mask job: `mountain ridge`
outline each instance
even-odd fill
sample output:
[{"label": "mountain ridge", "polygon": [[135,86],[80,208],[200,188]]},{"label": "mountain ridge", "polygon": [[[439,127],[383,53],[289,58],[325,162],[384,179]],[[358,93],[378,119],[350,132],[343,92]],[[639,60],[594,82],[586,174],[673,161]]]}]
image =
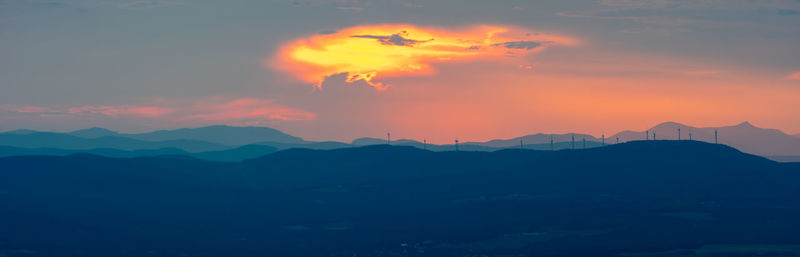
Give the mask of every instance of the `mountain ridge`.
[{"label": "mountain ridge", "polygon": [[[246,145],[267,145],[280,149],[298,148],[328,149],[379,144],[387,144],[385,139],[365,137],[355,139],[349,143],[333,141],[317,142],[304,140],[272,128],[262,127],[237,127],[219,125],[206,127],[156,131],[134,134],[126,134],[96,127],[64,133],[40,132],[29,130],[18,130],[5,132],[0,134],[24,136],[40,135],[41,133],[62,134],[96,140],[107,137],[131,139],[156,142],[172,140],[180,140],[201,141],[217,145],[217,147],[194,147],[190,149],[183,149],[191,152],[218,151]],[[714,142],[714,131],[717,130],[719,143],[728,144],[746,152],[766,156],[800,156],[800,137],[784,133],[779,130],[759,128],[747,121],[734,125],[718,127],[695,127],[675,122],[669,121],[660,123],[644,131],[627,130],[605,137],[605,144],[617,144],[617,137],[622,142],[657,138],[658,139],[678,140],[678,128],[681,128],[681,139],[688,139],[691,132],[693,141]],[[461,150],[478,151],[492,151],[508,148],[521,148],[543,150],[554,150],[584,147],[584,137],[588,148],[602,146],[604,140],[591,135],[578,133],[567,133],[555,134],[537,133],[508,139],[495,139],[484,142],[462,142],[458,144]],[[455,150],[455,144],[444,144],[440,145],[425,143],[410,139],[401,139],[390,142],[394,145],[408,145],[438,151]],[[22,145],[4,142],[0,136],[0,145],[34,148],[39,147],[50,147],[70,149],[87,148],[79,144],[91,144],[76,142],[79,146],[33,145]],[[93,145],[89,148],[100,148],[109,147],[114,145]],[[120,150],[136,150],[131,147],[121,146]],[[174,145],[164,145],[164,147],[174,147]],[[550,145],[551,137],[554,144]],[[572,141],[574,135],[574,147]]]},{"label": "mountain ridge", "polygon": [[[510,253],[534,253],[538,256],[636,256],[628,253],[656,252],[642,256],[675,256],[657,252],[689,253],[700,246],[722,242],[753,243],[800,243],[800,223],[796,222],[800,189],[800,163],[778,163],[722,145],[693,141],[658,140],[629,142],[600,148],[552,151],[509,149],[491,152],[456,151],[436,152],[408,146],[377,145],[329,150],[291,149],[238,163],[212,162],[178,156],[128,158],[111,158],[82,154],[61,157],[45,156],[0,157],[0,238],[5,249],[30,249],[40,256],[120,256],[120,249],[96,247],[98,243],[137,242],[126,247],[124,256],[205,256],[222,246],[232,249],[224,254],[231,257],[258,256],[306,257],[315,256],[406,256],[410,249],[417,256],[506,256]],[[786,253],[775,251],[759,255],[782,256]],[[55,241],[68,243],[58,247],[49,247]],[[152,254],[154,245],[160,246],[158,254]]]}]

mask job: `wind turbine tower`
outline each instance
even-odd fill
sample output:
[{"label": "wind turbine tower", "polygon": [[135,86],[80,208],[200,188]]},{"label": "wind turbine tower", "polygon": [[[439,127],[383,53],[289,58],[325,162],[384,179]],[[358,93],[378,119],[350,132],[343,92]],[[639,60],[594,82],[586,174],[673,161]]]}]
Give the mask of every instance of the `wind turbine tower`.
[{"label": "wind turbine tower", "polygon": [[387,144],[391,145],[391,142],[390,133],[387,133]]},{"label": "wind turbine tower", "polygon": [[678,140],[681,140],[681,130],[679,126],[678,131]]},{"label": "wind turbine tower", "polygon": [[718,132],[716,128],[715,131],[715,144],[718,144]]},{"label": "wind turbine tower", "polygon": [[604,147],[605,143],[605,138],[603,133],[602,135],[602,144]]},{"label": "wind turbine tower", "polygon": [[575,149],[575,144],[574,133],[572,136],[572,147],[571,145],[572,149]]},{"label": "wind turbine tower", "polygon": [[425,138],[423,140],[423,149],[426,149],[427,145],[427,142]]},{"label": "wind turbine tower", "polygon": [[458,145],[459,141],[456,137],[455,142],[455,150],[458,151],[459,151]]},{"label": "wind turbine tower", "polygon": [[649,140],[649,131],[650,130],[646,131],[646,140]]}]

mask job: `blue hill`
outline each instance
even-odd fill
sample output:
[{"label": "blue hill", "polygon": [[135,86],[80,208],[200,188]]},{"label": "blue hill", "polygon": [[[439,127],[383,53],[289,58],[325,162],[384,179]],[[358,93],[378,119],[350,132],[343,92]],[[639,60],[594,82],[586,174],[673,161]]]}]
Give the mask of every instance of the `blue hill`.
[{"label": "blue hill", "polygon": [[[512,149],[490,152],[434,152],[407,146],[378,145],[330,150],[289,149],[239,163],[212,162],[190,158],[163,157],[111,158],[82,154],[62,157],[34,156],[0,158],[0,249],[21,249],[36,256],[217,256],[216,249],[226,249],[224,256],[434,256],[702,256],[710,246],[718,256],[785,256],[793,254],[792,245],[800,245],[800,223],[796,222],[800,208],[800,164],[775,162],[722,145],[690,141],[640,141],[582,150],[540,151]],[[748,245],[759,245],[758,252],[747,255]]]}]

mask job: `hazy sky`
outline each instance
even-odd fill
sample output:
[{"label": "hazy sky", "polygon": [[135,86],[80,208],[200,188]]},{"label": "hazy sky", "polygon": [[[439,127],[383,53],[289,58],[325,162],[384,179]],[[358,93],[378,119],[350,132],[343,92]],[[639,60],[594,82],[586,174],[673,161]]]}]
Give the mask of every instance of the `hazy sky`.
[{"label": "hazy sky", "polygon": [[62,131],[97,126],[128,132],[218,124],[271,126],[308,139],[346,140],[364,136],[381,136],[390,130],[395,138],[427,139],[444,143],[457,136],[467,141],[509,137],[541,132],[581,132],[607,135],[625,129],[642,130],[666,120],[698,126],[733,125],[747,120],[757,126],[775,128],[794,134],[800,131],[800,0],[765,1],[713,0],[486,1],[397,1],[305,0],[292,1],[120,0],[0,0],[0,131],[21,128]]}]

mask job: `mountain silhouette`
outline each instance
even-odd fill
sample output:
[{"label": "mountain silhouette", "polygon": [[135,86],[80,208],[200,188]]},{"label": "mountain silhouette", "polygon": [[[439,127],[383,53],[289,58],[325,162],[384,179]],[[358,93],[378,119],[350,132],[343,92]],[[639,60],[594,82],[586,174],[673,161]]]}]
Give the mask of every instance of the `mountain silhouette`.
[{"label": "mountain silhouette", "polygon": [[[211,162],[197,159],[169,157],[109,158],[83,154],[62,157],[44,156],[0,157],[0,245],[0,249],[21,249],[38,256],[220,256],[216,249],[226,249],[223,256],[419,256],[595,256],[697,256],[711,246],[719,256],[791,256],[791,246],[800,244],[800,225],[797,221],[800,192],[800,163],[778,163],[722,145],[701,142],[660,140],[632,142],[580,150],[542,151],[511,149],[489,152],[461,151],[433,152],[409,146],[378,145],[330,150],[289,149],[239,163]],[[748,245],[759,245],[757,253],[747,254]]]},{"label": "mountain silhouette", "polygon": [[278,149],[274,147],[265,145],[247,145],[239,147],[225,150],[204,152],[189,154],[193,157],[213,161],[218,161],[237,162],[242,160],[264,156],[277,151]]},{"label": "mountain silhouette", "polygon": [[163,130],[146,133],[125,135],[128,137],[141,140],[152,141],[183,140],[193,140],[204,141],[219,144],[236,146],[268,141],[268,142],[285,143],[304,143],[305,141],[300,138],[286,134],[278,130],[266,127],[236,127],[219,125],[197,128],[189,128],[173,130]]},{"label": "mountain silhouette", "polygon": [[[654,131],[658,139],[673,140],[678,139],[678,128],[681,128],[681,139],[689,139],[689,133],[692,133],[692,139],[705,142],[714,142],[714,131],[717,130],[719,143],[729,145],[745,152],[765,156],[800,156],[800,138],[794,137],[775,129],[765,129],[756,127],[748,122],[744,122],[735,126],[713,127],[697,128],[673,122],[665,122],[654,127],[648,130],[652,139]],[[621,141],[644,140],[646,136],[644,131],[639,132],[629,131],[623,131],[612,137],[619,137]]]},{"label": "mountain silhouette", "polygon": [[[472,143],[485,146],[501,148],[514,147],[519,146],[521,140],[525,144],[530,144],[545,145],[549,146],[552,138],[554,142],[570,142],[574,139],[576,143],[576,147],[582,147],[582,141],[584,138],[587,142],[587,147],[595,147],[601,144],[594,144],[603,140],[590,135],[584,134],[571,133],[563,134],[549,134],[537,133],[539,134],[530,135],[509,139],[497,139],[485,142]],[[605,143],[611,143],[607,138]],[[591,146],[588,144],[591,143]]]},{"label": "mountain silhouette", "polygon": [[[493,151],[512,148],[520,148],[520,142],[523,149],[538,150],[548,150],[577,149],[584,148],[583,139],[586,140],[585,148],[589,148],[603,146],[602,140],[589,135],[569,133],[571,134],[541,134],[531,135],[510,139],[498,139],[485,142],[459,142],[459,150],[468,151]],[[455,150],[455,144],[446,144],[438,145],[407,139],[391,140],[392,145],[412,146],[434,151],[450,151]],[[375,138],[359,138],[352,142],[352,146],[362,146],[386,144],[388,141]],[[550,143],[551,135],[553,138],[553,144]],[[607,138],[606,145],[611,143]],[[574,145],[571,143],[574,135]]]},{"label": "mountain silhouette", "polygon": [[[390,145],[405,146],[412,146],[417,148],[435,151],[452,151],[456,150],[454,144],[442,144],[440,145],[428,143],[407,139],[400,139],[396,140],[392,140]],[[468,142],[466,143],[459,143],[459,150],[464,151],[495,151],[505,148],[497,147],[490,147]],[[352,146],[366,146],[387,144],[388,141],[375,138],[360,138],[352,141]],[[515,147],[519,147],[518,143]]]},{"label": "mountain silhouette", "polygon": [[[0,145],[22,148],[56,148],[64,150],[85,150],[99,148],[110,148],[124,151],[139,150],[151,150],[163,148],[178,148],[188,152],[201,152],[231,150],[238,147],[248,145],[259,145],[270,146],[280,150],[294,148],[327,149],[386,144],[386,139],[364,137],[356,139],[349,143],[331,141],[319,142],[307,141],[271,128],[257,127],[210,126],[200,128],[157,131],[137,134],[124,134],[101,128],[91,128],[65,133],[40,132],[29,130],[17,130],[0,133]],[[673,140],[678,139],[678,128],[681,128],[681,139],[688,139],[691,132],[693,141],[714,142],[714,131],[717,130],[719,143],[729,145],[748,153],[764,156],[783,161],[797,159],[800,154],[800,137],[789,135],[774,129],[763,129],[746,122],[733,126],[699,128],[673,122],[665,122],[647,130],[652,138],[655,132],[657,139]],[[577,149],[584,148],[584,139],[586,148],[603,146],[602,139],[590,135],[573,133],[561,134],[546,134],[540,133],[509,139],[497,139],[484,142],[459,142],[459,150],[468,151],[493,151],[510,148],[520,148],[520,142],[523,149],[544,150]],[[455,144],[438,145],[407,139],[400,139],[391,141],[391,145],[405,145],[435,151],[455,151]],[[605,138],[605,144],[614,144],[618,136],[620,141],[624,142],[647,139],[644,131],[624,131]],[[250,158],[255,156],[248,154],[240,158],[224,158],[228,160]],[[263,149],[251,152],[269,152]],[[21,151],[18,156],[30,151]],[[5,152],[11,156],[10,149]],[[573,135],[575,140],[574,146],[572,142]],[[549,144],[552,137],[553,145]],[[63,153],[67,151],[52,151]]]},{"label": "mountain silhouette", "polygon": [[45,148],[25,148],[6,146],[0,146],[0,157],[34,155],[63,156],[84,153],[107,157],[126,158],[153,156],[176,155],[190,155],[190,153],[177,148],[144,149],[142,150],[122,150],[110,148],[78,149]]},{"label": "mountain silhouette", "polygon": [[[186,128],[171,130],[161,130],[143,133],[133,133],[129,134],[117,132],[103,128],[95,127],[70,132],[65,134],[86,138],[96,138],[112,136],[129,138],[146,141],[159,141],[182,140],[203,141],[222,145],[239,146],[264,142],[269,142],[293,144],[307,143],[299,137],[292,136],[275,129],[266,127],[239,127],[220,125],[211,126],[196,128]],[[17,135],[25,131],[19,131],[18,130]]]},{"label": "mountain silhouette", "polygon": [[178,156],[183,156],[212,161],[236,162],[266,155],[277,151],[278,149],[274,147],[265,145],[246,145],[244,146],[223,150],[191,153],[177,148],[144,149],[136,150],[122,150],[110,148],[78,149],[42,148],[25,148],[6,146],[0,146],[0,157],[17,156],[64,156],[78,154],[91,154],[105,157],[124,158],[146,157],[169,156],[173,157]]},{"label": "mountain silhouette", "polygon": [[39,131],[32,130],[26,129],[19,129],[17,130],[13,130],[4,132],[2,133],[9,134],[26,135],[35,133],[39,133]]},{"label": "mountain silhouette", "polygon": [[29,134],[0,133],[0,145],[25,148],[53,148],[85,150],[99,148],[109,148],[121,150],[137,150],[169,148],[178,148],[190,152],[197,152],[221,150],[231,148],[227,146],[208,142],[192,140],[145,141],[124,137],[110,136],[95,138],[86,138],[58,133],[38,132]]},{"label": "mountain silhouette", "polygon": [[120,134],[114,131],[103,128],[96,127],[92,127],[92,128],[83,129],[70,132],[67,134],[79,137],[88,138],[96,138],[112,136],[120,136]]},{"label": "mountain silhouette", "polygon": [[274,147],[277,149],[282,150],[294,148],[303,148],[323,150],[351,147],[353,146],[350,144],[340,142],[332,141],[314,142],[306,141],[302,143],[291,143],[269,142],[263,142],[253,143],[256,145],[262,145]]}]

